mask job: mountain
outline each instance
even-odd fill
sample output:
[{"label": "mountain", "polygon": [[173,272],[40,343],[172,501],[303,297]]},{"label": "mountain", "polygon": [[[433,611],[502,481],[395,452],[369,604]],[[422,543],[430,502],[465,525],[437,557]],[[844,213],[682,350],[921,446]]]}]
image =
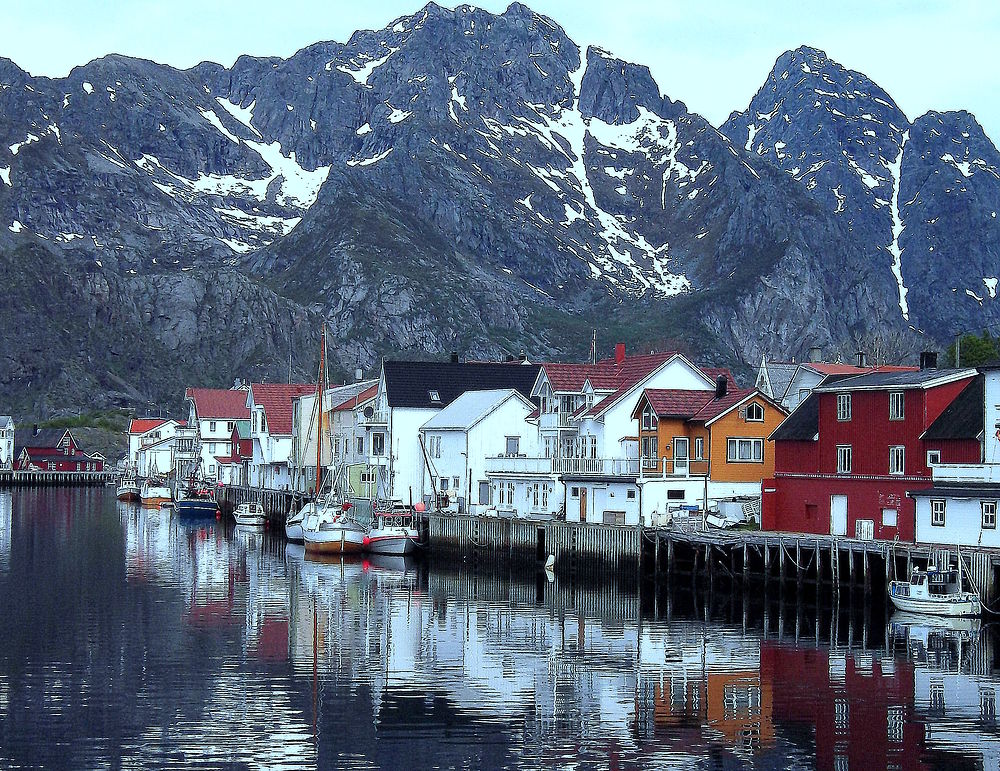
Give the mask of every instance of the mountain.
[{"label": "mountain", "polygon": [[309,378],[320,321],[332,329],[339,372],[376,367],[381,354],[434,355],[454,349],[478,358],[526,351],[533,359],[581,356],[597,328],[600,345],[677,346],[706,361],[751,366],[763,355],[798,356],[812,344],[847,352],[891,336],[900,352],[939,342],[957,325],[974,329],[995,320],[998,154],[971,114],[928,114],[911,123],[879,86],[807,47],[783,54],[751,105],[718,128],[662,93],[648,70],[593,47],[582,51],[556,23],[517,3],[498,16],[465,5],[450,11],[431,4],[379,31],[358,31],[345,43],[317,43],[286,59],[242,57],[230,68],[206,62],[187,71],[113,55],[76,68],[64,79],[37,78],[0,59],[0,223],[0,271],[10,303],[0,314],[9,337],[0,371],[0,398],[37,413],[61,404],[141,404],[177,398],[185,383],[224,384],[236,376]]}]

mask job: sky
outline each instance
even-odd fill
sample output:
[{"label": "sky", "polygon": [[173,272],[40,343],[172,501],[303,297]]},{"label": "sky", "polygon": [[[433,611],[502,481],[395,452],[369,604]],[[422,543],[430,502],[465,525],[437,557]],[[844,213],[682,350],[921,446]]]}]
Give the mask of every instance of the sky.
[{"label": "sky", "polygon": [[[1000,3],[995,0],[803,0],[767,3],[744,0],[619,0],[534,0],[526,4],[560,24],[578,45],[595,44],[626,60],[648,65],[662,92],[718,125],[734,110],[744,110],[782,52],[805,44],[820,48],[844,66],[865,73],[888,92],[911,120],[929,110],[966,109],[975,114],[993,140],[1000,141],[1000,58]],[[7,0],[0,53],[35,75],[64,77],[73,67],[108,53],[122,53],[185,68],[207,59],[230,66],[240,54],[286,56],[311,43],[328,40],[345,42],[355,29],[381,29],[398,16],[416,13],[425,0],[371,0],[361,3],[342,0],[48,0],[42,3]],[[485,0],[474,5],[502,13],[508,2]]]}]

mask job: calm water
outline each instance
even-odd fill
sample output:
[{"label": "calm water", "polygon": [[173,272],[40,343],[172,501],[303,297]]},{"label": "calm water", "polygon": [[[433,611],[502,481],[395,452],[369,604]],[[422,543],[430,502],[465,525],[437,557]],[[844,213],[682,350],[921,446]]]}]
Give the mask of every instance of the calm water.
[{"label": "calm water", "polygon": [[884,611],[844,602],[838,612],[744,598],[741,592],[693,590],[689,578],[658,590],[574,585],[572,581],[398,562],[314,563],[280,540],[209,522],[194,526],[118,503],[110,490],[0,491],[0,768],[686,768],[1000,768],[994,630],[969,624],[946,630],[884,617]]}]

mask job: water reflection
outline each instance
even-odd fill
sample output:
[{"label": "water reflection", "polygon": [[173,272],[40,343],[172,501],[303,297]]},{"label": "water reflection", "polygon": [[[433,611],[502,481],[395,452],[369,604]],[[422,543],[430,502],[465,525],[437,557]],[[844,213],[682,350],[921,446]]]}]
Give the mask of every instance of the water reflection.
[{"label": "water reflection", "polygon": [[884,613],[880,607],[762,602],[754,592],[705,591],[681,582],[665,589],[594,586],[557,569],[556,580],[393,558],[320,562],[265,532],[241,530],[212,520],[187,525],[166,513],[120,505],[108,496],[15,492],[11,508],[0,495],[0,634],[0,765],[300,768],[355,767],[645,767],[870,768],[954,767],[957,761],[992,769],[999,763],[993,630],[976,622],[951,623]]}]

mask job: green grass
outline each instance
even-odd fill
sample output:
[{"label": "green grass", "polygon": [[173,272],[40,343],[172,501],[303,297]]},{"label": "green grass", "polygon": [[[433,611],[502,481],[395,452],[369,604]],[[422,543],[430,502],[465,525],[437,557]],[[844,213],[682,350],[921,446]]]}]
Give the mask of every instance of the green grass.
[{"label": "green grass", "polygon": [[129,417],[126,412],[118,410],[111,410],[107,411],[94,411],[82,412],[78,415],[54,418],[39,424],[39,428],[97,428],[116,433],[124,433],[127,429]]}]

